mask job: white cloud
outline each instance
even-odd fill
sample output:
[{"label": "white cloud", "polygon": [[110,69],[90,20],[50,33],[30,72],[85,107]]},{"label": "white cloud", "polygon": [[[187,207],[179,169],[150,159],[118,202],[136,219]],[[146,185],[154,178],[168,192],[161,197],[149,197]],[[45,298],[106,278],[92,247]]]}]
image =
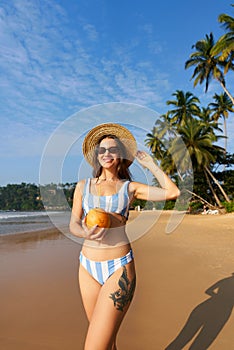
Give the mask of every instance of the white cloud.
[{"label": "white cloud", "polygon": [[85,24],[83,28],[84,30],[87,34],[89,39],[93,41],[97,41],[98,39],[98,33],[94,26],[90,24],[86,23],[88,24]]},{"label": "white cloud", "polygon": [[[2,4],[0,16],[2,30],[0,34],[2,64],[1,69],[2,76],[0,84],[3,92],[0,98],[0,118],[5,121],[8,128],[8,143],[11,153],[20,154],[25,153],[38,154],[40,148],[35,147],[42,143],[61,121],[82,108],[113,101],[139,104],[160,110],[164,112],[165,106],[165,94],[171,95],[171,85],[168,74],[163,72],[154,56],[163,49],[154,37],[153,26],[149,24],[143,26],[143,33],[141,38],[132,38],[128,46],[128,41],[122,44],[113,41],[107,51],[103,50],[102,36],[97,29],[94,24],[79,17],[76,28],[69,26],[69,19],[64,9],[54,1],[40,1],[30,2],[22,0],[13,0],[11,5],[5,0]],[[24,137],[28,139],[27,146],[22,142]],[[16,125],[20,133],[15,133]],[[5,141],[1,140],[0,146]],[[27,147],[31,143],[32,147]]]},{"label": "white cloud", "polygon": [[[49,26],[49,20],[51,16],[44,17],[42,29],[37,6],[16,7],[14,14],[5,17],[5,35],[1,38],[5,45],[2,49],[4,53],[3,58],[4,67],[9,74],[3,79],[2,84],[7,85],[9,94],[18,90],[18,84],[23,85],[22,96],[17,96],[21,101],[28,98],[32,95],[41,94],[41,105],[48,95],[64,97],[82,105],[87,105],[121,98],[134,101],[138,92],[141,97],[140,101],[146,103],[152,103],[152,98],[148,99],[144,92],[150,90],[157,95],[157,87],[153,84],[154,79],[148,79],[146,67],[139,69],[136,62],[131,60],[128,50],[122,47],[112,63],[101,56],[94,57],[89,51],[88,45],[82,41],[82,33],[77,33],[69,38],[69,33],[62,34]],[[90,38],[97,40],[97,32],[91,24],[83,24],[83,28]],[[59,14],[55,21],[59,28],[64,26],[66,19]],[[118,85],[113,87],[113,81]],[[15,24],[7,26],[10,22]],[[114,46],[113,51],[117,51]],[[125,79],[120,78],[124,75]]]}]

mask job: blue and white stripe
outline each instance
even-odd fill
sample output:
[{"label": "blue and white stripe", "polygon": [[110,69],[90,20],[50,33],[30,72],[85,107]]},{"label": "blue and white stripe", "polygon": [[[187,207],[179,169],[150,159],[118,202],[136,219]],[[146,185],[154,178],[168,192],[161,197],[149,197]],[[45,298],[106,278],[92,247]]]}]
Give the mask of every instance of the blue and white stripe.
[{"label": "blue and white stripe", "polygon": [[101,208],[108,212],[112,212],[120,214],[123,216],[128,217],[129,206],[130,200],[129,201],[128,186],[131,181],[125,181],[118,192],[112,195],[106,196],[102,196],[94,195],[90,193],[90,189],[91,179],[89,178],[86,182],[84,190],[83,199],[83,209],[86,216],[90,209],[97,207]]},{"label": "blue and white stripe", "polygon": [[123,266],[127,264],[133,260],[133,253],[131,249],[125,256],[111,260],[101,261],[97,262],[89,259],[84,256],[81,251],[79,259],[81,264],[97,282],[103,285],[110,276],[116,271]]}]

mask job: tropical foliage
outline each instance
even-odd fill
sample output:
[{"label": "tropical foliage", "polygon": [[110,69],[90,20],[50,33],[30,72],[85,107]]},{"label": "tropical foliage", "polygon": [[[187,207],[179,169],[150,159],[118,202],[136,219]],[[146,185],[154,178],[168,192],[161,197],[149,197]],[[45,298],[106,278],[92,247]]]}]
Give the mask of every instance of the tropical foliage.
[{"label": "tropical foliage", "polygon": [[32,184],[20,183],[22,184],[9,184],[6,186],[0,188],[0,210],[13,210],[22,211],[51,209],[55,210],[64,210],[68,208],[64,204],[64,197],[69,205],[72,205],[72,200],[75,184],[51,184],[43,186],[39,186]]},{"label": "tropical foliage", "polygon": [[[226,33],[215,42],[213,33],[206,34],[204,39],[198,40],[192,47],[194,51],[185,63],[185,69],[195,67],[192,76],[195,88],[199,84],[205,83],[205,92],[207,92],[212,80],[218,81],[224,91],[222,94],[215,93],[211,102],[206,106],[201,106],[200,101],[195,95],[188,91],[178,90],[171,95],[175,98],[166,102],[171,108],[157,120],[151,132],[147,134],[146,144],[150,149],[156,160],[160,162],[162,168],[178,182],[186,183],[188,178],[192,178],[190,162],[192,163],[193,181],[193,190],[186,189],[192,196],[191,201],[199,206],[203,204],[213,207],[226,208],[227,212],[234,208],[233,202],[234,196],[233,175],[234,171],[229,169],[234,163],[234,155],[227,154],[227,145],[228,133],[226,121],[229,115],[234,112],[234,99],[226,85],[227,73],[234,70],[234,18],[225,14],[221,14],[218,19]],[[220,147],[217,143],[220,138],[225,138],[225,148]],[[224,165],[224,169],[221,173],[218,170],[220,165]],[[223,122],[224,132],[220,127],[220,118]]]},{"label": "tropical foliage", "polygon": [[0,187],[0,210],[39,210],[43,209],[42,201],[41,203],[40,198],[40,192],[38,187],[34,184],[29,184],[24,183],[20,184],[9,184],[4,187]]},{"label": "tropical foliage", "polygon": [[233,61],[234,57],[234,21],[233,17],[225,14],[221,14],[218,19],[223,26],[226,32],[216,43],[213,34],[214,33],[206,34],[204,39],[198,41],[192,46],[196,51],[191,54],[189,59],[185,62],[185,69],[195,66],[194,73],[193,71],[192,79],[194,79],[194,85],[195,87],[198,83],[203,84],[205,81],[205,91],[206,93],[212,80],[214,79],[219,82],[224,91],[229,97],[234,105],[234,99],[229,91],[226,86],[226,81],[225,76],[229,70],[234,71],[234,65]]},{"label": "tropical foliage", "polygon": [[[146,144],[150,149],[156,160],[160,162],[161,167],[170,175],[176,179],[185,182],[188,178],[192,176],[191,172],[190,161],[192,164],[192,168],[194,180],[194,199],[196,196],[211,206],[223,207],[222,202],[230,202],[234,193],[233,188],[226,186],[228,178],[216,178],[216,174],[221,174],[214,170],[224,163],[227,168],[234,164],[233,156],[226,153],[224,148],[217,145],[217,141],[222,137],[220,128],[213,116],[216,112],[213,105],[212,109],[199,106],[198,101],[191,93],[183,93],[181,90],[180,93],[176,92],[173,96],[188,96],[184,100],[184,106],[187,106],[186,111],[183,116],[174,109],[168,111],[166,115],[161,116],[155,123],[152,132],[147,134]],[[187,99],[196,101],[196,108],[188,108]],[[174,101],[173,105],[178,105],[180,104]],[[168,101],[168,105],[171,105],[171,101]],[[221,173],[223,174],[228,173],[228,171]]]},{"label": "tropical foliage", "polygon": [[[227,60],[229,57],[229,62],[232,60],[233,56],[232,57],[234,50],[234,18],[227,14],[220,14],[218,18],[218,20],[222,25],[226,32],[225,34],[221,36],[217,42],[212,50],[212,55],[214,56],[219,54],[220,55],[220,59]],[[233,4],[230,6],[234,6]]]},{"label": "tropical foliage", "polygon": [[218,123],[219,119],[223,118],[224,131],[225,143],[225,152],[227,149],[227,125],[226,121],[229,115],[229,113],[233,113],[234,111],[233,104],[231,100],[226,93],[223,93],[219,95],[216,92],[213,97],[214,101],[209,104],[210,109],[211,107],[211,112],[213,112],[212,117],[213,120]]}]

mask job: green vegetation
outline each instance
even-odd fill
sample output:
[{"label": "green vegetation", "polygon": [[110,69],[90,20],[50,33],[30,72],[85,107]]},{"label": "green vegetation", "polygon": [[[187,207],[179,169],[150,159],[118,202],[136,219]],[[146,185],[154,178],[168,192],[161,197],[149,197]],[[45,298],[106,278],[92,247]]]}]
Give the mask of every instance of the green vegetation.
[{"label": "green vegetation", "polygon": [[223,202],[223,206],[225,207],[227,213],[228,212],[234,212],[234,201],[228,203],[227,202]]},{"label": "green vegetation", "polygon": [[46,185],[40,187],[34,184],[29,184],[24,183],[20,184],[10,184],[4,187],[0,187],[0,210],[16,210],[20,211],[41,210],[47,209],[48,210],[65,210],[68,208],[64,204],[64,202],[69,203],[68,205],[71,206],[72,204],[73,193],[75,188],[75,184],[58,184],[60,185],[52,184]]},{"label": "green vegetation", "polygon": [[[146,144],[165,172],[181,183],[186,183],[192,175],[191,167],[193,172],[194,183],[190,205],[190,209],[195,210],[202,208],[204,203],[211,208],[223,208],[227,211],[233,211],[234,189],[234,171],[229,169],[234,165],[234,155],[227,153],[228,132],[226,122],[229,114],[234,112],[234,99],[227,87],[226,81],[227,76],[231,74],[234,69],[233,59],[234,55],[234,18],[225,14],[221,14],[218,19],[226,32],[216,43],[212,33],[205,35],[205,38],[198,41],[191,47],[195,50],[185,64],[185,69],[194,67],[192,78],[194,82],[194,86],[205,83],[205,92],[207,92],[212,80],[218,81],[224,92],[220,94],[215,93],[211,102],[206,106],[201,106],[200,101],[195,95],[188,91],[177,90],[173,95],[173,99],[167,101],[167,105],[171,107],[156,122],[151,132],[147,134]],[[221,138],[225,138],[225,148],[219,147],[216,142]],[[223,119],[224,131],[220,127],[220,119]],[[189,158],[191,159],[192,167],[189,166]],[[217,170],[222,167],[222,171]]]},{"label": "green vegetation", "polygon": [[43,208],[42,201],[41,203],[39,188],[33,184],[29,184],[23,183],[19,185],[17,184],[10,184],[4,187],[0,187],[0,210],[23,210],[21,211],[28,210],[42,210]]}]

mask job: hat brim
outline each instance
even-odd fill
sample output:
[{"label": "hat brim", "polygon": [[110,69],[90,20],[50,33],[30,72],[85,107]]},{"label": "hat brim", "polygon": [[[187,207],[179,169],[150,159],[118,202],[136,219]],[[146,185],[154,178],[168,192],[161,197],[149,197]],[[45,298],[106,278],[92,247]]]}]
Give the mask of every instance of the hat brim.
[{"label": "hat brim", "polygon": [[94,165],[95,150],[102,137],[106,135],[113,135],[117,137],[122,143],[125,147],[126,153],[126,157],[127,165],[130,166],[134,160],[137,150],[137,144],[135,139],[131,132],[126,128],[119,124],[109,123],[104,123],[106,124],[101,124],[95,127],[89,131],[85,138],[83,142],[83,146],[82,148],[85,159],[87,160],[89,164]]}]

